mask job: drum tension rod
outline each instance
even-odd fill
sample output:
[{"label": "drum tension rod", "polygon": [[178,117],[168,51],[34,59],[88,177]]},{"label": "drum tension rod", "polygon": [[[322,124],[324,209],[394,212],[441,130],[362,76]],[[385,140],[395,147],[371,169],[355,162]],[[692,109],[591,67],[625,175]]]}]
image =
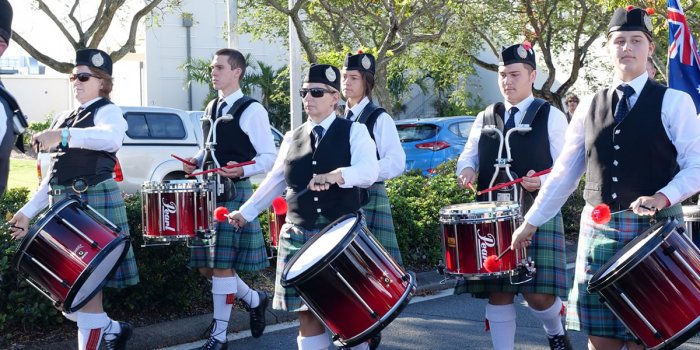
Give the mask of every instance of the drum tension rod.
[{"label": "drum tension rod", "polygon": [[80,230],[76,227],[60,216],[56,214],[56,218],[60,221],[59,222],[67,227],[86,241],[90,243],[90,245],[94,248],[98,248],[99,246],[98,242],[97,242],[93,240]]}]

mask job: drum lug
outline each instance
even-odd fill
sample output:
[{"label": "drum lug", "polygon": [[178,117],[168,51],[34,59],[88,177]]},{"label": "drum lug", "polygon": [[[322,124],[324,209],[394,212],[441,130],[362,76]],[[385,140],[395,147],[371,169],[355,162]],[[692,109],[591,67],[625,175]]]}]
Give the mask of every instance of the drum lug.
[{"label": "drum lug", "polygon": [[664,253],[669,256],[673,256],[676,251],[676,248],[670,245],[668,242],[664,241],[662,244],[662,248]]},{"label": "drum lug", "polygon": [[[445,275],[445,267],[446,267],[442,260],[439,260],[437,266],[436,264],[437,273],[440,275]],[[402,278],[405,282],[407,280],[407,276],[403,276]]]}]

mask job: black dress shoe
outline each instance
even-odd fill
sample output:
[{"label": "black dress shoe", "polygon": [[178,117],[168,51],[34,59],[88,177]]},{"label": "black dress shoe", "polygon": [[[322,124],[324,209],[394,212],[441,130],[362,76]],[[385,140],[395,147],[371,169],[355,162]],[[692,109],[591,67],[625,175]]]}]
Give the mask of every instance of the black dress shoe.
[{"label": "black dress shoe", "polygon": [[555,350],[573,350],[572,344],[571,343],[568,337],[568,335],[566,332],[562,335],[557,335],[553,337],[548,337],[550,348],[550,349]]},{"label": "black dress shoe", "polygon": [[370,350],[375,350],[378,348],[381,341],[381,332],[378,332],[376,333],[370,337],[369,342],[368,340]]},{"label": "black dress shoe", "polygon": [[250,327],[251,333],[254,338],[259,338],[263,333],[266,326],[266,321],[265,317],[266,309],[268,305],[268,298],[267,293],[258,291],[254,291],[259,294],[259,304],[256,308],[247,307],[250,317]]},{"label": "black dress shoe", "polygon": [[132,327],[130,323],[124,322],[119,321],[119,323],[121,330],[116,336],[116,337],[110,340],[105,339],[106,348],[109,350],[125,350],[127,341],[131,337],[132,333]]},{"label": "black dress shoe", "polygon": [[208,340],[201,349],[204,350],[227,350],[228,346],[228,342],[227,341],[221,342],[216,339],[217,338],[211,337]]}]

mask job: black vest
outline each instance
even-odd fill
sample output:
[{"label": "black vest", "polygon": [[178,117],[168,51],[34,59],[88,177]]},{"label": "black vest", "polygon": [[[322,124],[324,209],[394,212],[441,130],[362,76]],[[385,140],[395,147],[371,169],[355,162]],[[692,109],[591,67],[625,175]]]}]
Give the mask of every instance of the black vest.
[{"label": "black vest", "polygon": [[[83,149],[75,149],[67,147],[57,152],[54,161],[53,168],[52,183],[64,186],[71,185],[74,179],[81,178],[87,181],[88,185],[94,185],[112,177],[114,167],[116,163],[116,152],[112,152]],[[101,107],[112,103],[109,99],[103,98],[93,103],[83,110],[78,115],[74,112],[58,124],[56,128],[63,128],[67,126],[71,128],[85,128],[95,126],[94,121],[94,116]]]},{"label": "black vest", "polygon": [[[548,131],[548,123],[550,107],[549,103],[545,103],[539,110],[530,124],[532,130],[523,134],[515,132],[510,135],[510,144],[512,160],[510,169],[514,174],[514,178],[524,176],[530,170],[541,171],[549,168],[554,164],[550,151],[550,143]],[[478,145],[479,169],[477,181],[479,191],[488,188],[496,168],[493,166],[498,156],[500,139],[497,133],[482,132]],[[493,113],[495,125],[499,130],[503,131],[505,110],[504,106],[498,103]],[[484,201],[488,199],[488,192],[478,199]],[[505,140],[501,157],[506,158]],[[487,118],[484,118],[484,126],[487,126]],[[487,113],[486,109],[483,113]]]},{"label": "black vest", "polygon": [[351,166],[350,133],[352,122],[341,118],[336,118],[325,133],[316,151],[312,150],[310,133],[305,132],[304,125],[294,130],[290,147],[285,160],[284,176],[289,189],[287,193],[288,205],[287,220],[292,223],[308,229],[315,229],[314,225],[318,217],[322,216],[329,220],[333,221],[343,215],[354,212],[360,209],[361,203],[360,193],[357,188],[342,188],[335,184],[331,186],[329,190],[317,192],[308,191],[298,196],[294,195],[306,188],[314,174],[324,174],[341,167]]},{"label": "black vest", "polygon": [[[223,115],[230,114],[234,117],[231,121],[222,121],[218,123],[215,131],[217,135],[217,143],[214,155],[221,166],[225,166],[229,161],[243,162],[252,160],[257,154],[248,136],[240,127],[240,119],[242,114],[248,106],[257,101],[247,96],[243,96],[236,101]],[[218,100],[214,100],[210,102],[205,111],[206,118],[202,123],[203,134],[206,139],[212,124],[216,119],[215,115],[218,108]]]},{"label": "black vest", "polygon": [[2,197],[6,188],[8,179],[11,152],[17,138],[13,130],[13,122],[12,118],[14,113],[10,107],[9,102],[0,96],[0,103],[6,115],[6,129],[0,143],[0,198]]},{"label": "black vest", "polygon": [[605,89],[594,95],[585,123],[585,152],[587,168],[584,195],[587,203],[594,206],[603,203],[609,204],[612,210],[620,210],[625,209],[640,196],[650,196],[669,183],[679,170],[679,166],[676,161],[677,151],[668,137],[662,124],[661,109],[666,87],[648,79],[635,104],[624,119],[618,124],[614,121],[613,112],[618,99],[614,89]]},{"label": "black vest", "polygon": [[[371,137],[376,143],[376,139],[373,130],[378,118],[381,114],[385,112],[385,109],[376,105],[371,101],[363,108],[361,113],[356,120],[357,122],[365,124]],[[380,158],[379,154],[377,149],[377,159],[381,159]]]}]

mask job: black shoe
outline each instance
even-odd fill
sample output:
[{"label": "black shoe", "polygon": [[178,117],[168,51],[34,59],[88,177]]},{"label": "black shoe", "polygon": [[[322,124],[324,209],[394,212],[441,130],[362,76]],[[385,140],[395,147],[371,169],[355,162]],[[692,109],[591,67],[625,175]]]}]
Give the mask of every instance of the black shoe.
[{"label": "black shoe", "polygon": [[254,338],[259,338],[263,333],[265,329],[266,325],[266,321],[265,316],[266,310],[268,303],[268,298],[267,293],[258,291],[254,291],[259,294],[259,304],[256,308],[247,307],[250,317],[250,327],[251,333]]},{"label": "black shoe", "polygon": [[227,350],[228,346],[228,345],[227,341],[221,342],[216,339],[217,338],[211,337],[208,340],[201,349],[202,350]]},{"label": "black shoe", "polygon": [[381,341],[381,332],[378,332],[373,335],[370,338],[368,342],[369,344],[369,350],[375,350],[378,348]]},{"label": "black shoe", "polygon": [[127,341],[131,337],[132,333],[132,327],[130,323],[124,322],[119,321],[119,323],[121,330],[116,336],[116,337],[110,340],[105,340],[106,348],[109,350],[125,350]]},{"label": "black shoe", "polygon": [[557,335],[553,337],[548,337],[550,348],[550,349],[555,350],[573,350],[573,348],[570,341],[567,333],[566,332],[562,335]]}]

